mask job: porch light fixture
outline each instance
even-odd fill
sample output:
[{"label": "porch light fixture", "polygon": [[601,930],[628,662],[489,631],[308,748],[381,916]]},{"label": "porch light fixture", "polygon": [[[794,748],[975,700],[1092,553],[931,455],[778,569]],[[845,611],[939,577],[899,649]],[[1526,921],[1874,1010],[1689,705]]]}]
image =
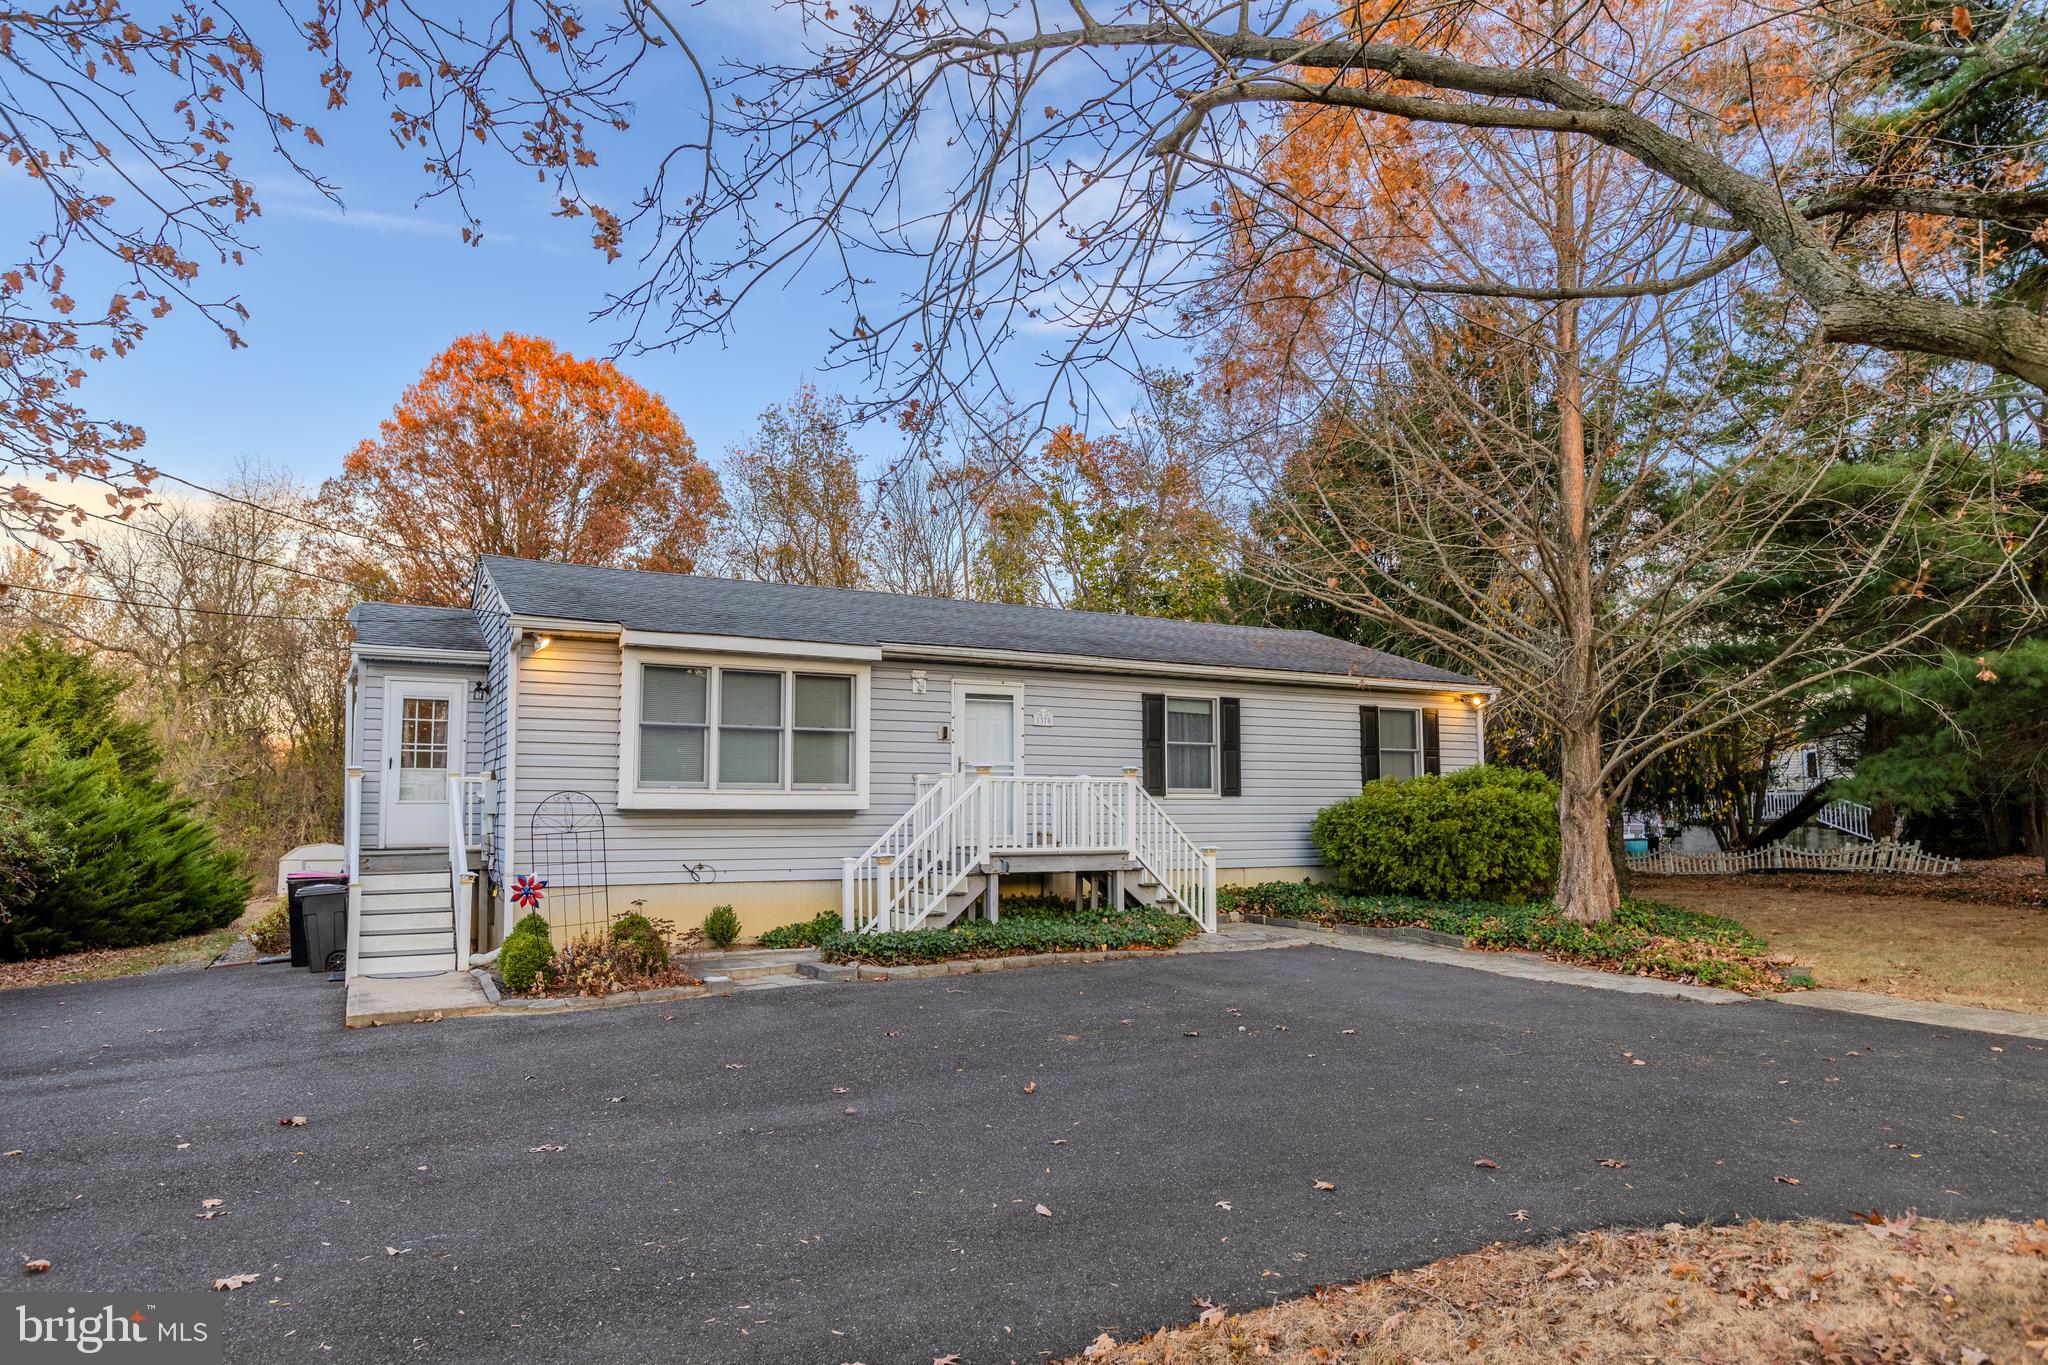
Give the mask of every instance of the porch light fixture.
[{"label": "porch light fixture", "polygon": [[1482,695],[1474,694],[1467,699],[1474,708],[1483,709],[1486,703],[1486,698]]},{"label": "porch light fixture", "polygon": [[552,642],[552,638],[547,635],[543,634],[536,637],[536,642],[534,646],[534,652],[539,652],[548,649]]},{"label": "porch light fixture", "polygon": [[471,700],[478,702],[482,702],[490,695],[491,689],[490,683],[484,679],[473,682],[471,693]]}]

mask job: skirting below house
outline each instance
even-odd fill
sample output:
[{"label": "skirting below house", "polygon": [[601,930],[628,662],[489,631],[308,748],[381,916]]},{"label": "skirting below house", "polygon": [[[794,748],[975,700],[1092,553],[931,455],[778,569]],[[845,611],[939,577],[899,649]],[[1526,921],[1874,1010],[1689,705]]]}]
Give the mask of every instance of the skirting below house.
[{"label": "skirting below house", "polygon": [[[609,889],[610,913],[615,917],[637,910],[652,919],[667,920],[679,931],[697,926],[715,906],[730,905],[738,916],[743,937],[752,937],[768,929],[810,918],[822,911],[839,912],[842,886],[835,880],[794,880],[663,884],[615,885]],[[1218,886],[1243,886],[1269,881],[1323,880],[1321,867],[1218,868]],[[1054,894],[1072,897],[1074,874],[1013,875],[1002,880],[1001,894]],[[545,901],[540,911],[559,932],[564,920]],[[511,918],[516,920],[526,912],[516,909]]]}]

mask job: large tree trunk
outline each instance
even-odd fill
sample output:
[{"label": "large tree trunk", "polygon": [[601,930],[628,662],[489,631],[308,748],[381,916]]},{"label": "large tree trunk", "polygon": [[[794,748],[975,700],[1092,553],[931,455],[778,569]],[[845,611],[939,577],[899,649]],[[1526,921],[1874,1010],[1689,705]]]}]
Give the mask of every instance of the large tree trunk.
[{"label": "large tree trunk", "polygon": [[1609,837],[1609,803],[1601,780],[1602,746],[1596,718],[1575,725],[1561,735],[1561,791],[1558,803],[1561,826],[1560,872],[1557,901],[1565,918],[1593,924],[1611,917],[1621,898]]}]

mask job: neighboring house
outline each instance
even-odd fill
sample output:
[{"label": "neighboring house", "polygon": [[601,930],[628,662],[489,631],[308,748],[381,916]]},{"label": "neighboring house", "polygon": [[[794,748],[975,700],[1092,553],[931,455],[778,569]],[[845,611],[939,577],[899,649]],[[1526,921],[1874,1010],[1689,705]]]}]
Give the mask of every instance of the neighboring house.
[{"label": "neighboring house", "polygon": [[714,905],[732,904],[748,933],[829,910],[855,929],[934,926],[966,913],[994,913],[998,878],[1166,905],[1213,928],[1215,884],[1316,875],[1310,817],[1373,777],[1456,770],[1484,760],[1483,708],[1493,689],[1473,679],[1317,634],[484,557],[469,609],[363,604],[353,611],[347,839],[360,909],[352,968],[371,975],[450,970],[493,948],[530,896],[522,878],[547,879],[538,907],[562,931],[596,930],[631,906],[689,927]]},{"label": "neighboring house", "polygon": [[[1841,737],[1804,742],[1776,754],[1770,762],[1769,783],[1759,803],[1758,818],[1767,822],[1788,814],[1820,782],[1853,776],[1854,764]],[[1784,836],[1782,842],[1791,847],[1826,849],[1873,838],[1870,807],[1841,798],[1821,805],[1807,821]],[[1685,823],[1671,845],[1675,851],[1689,855],[1721,851],[1713,826],[1700,820]]]}]

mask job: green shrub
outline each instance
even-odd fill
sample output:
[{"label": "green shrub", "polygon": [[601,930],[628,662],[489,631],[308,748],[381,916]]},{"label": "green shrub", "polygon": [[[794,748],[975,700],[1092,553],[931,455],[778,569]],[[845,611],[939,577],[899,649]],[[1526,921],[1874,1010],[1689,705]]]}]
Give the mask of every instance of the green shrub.
[{"label": "green shrub", "polygon": [[536,934],[545,939],[550,937],[551,931],[549,923],[543,915],[536,911],[530,911],[514,924],[507,937],[520,934]]},{"label": "green shrub", "polygon": [[1475,899],[1514,903],[1547,897],[1555,883],[1560,844],[1556,785],[1540,774],[1515,769],[1479,767],[1447,775],[1373,781],[1357,796],[1322,809],[1311,822],[1310,836],[1331,874],[1348,890],[1446,900]]},{"label": "green shrub", "polygon": [[718,949],[728,949],[739,939],[741,928],[739,920],[731,905],[722,905],[713,908],[704,919],[702,926],[705,937]]},{"label": "green shrub", "polygon": [[70,860],[69,851],[58,839],[50,821],[39,812],[16,802],[4,788],[0,788],[0,924],[6,921],[65,868]]},{"label": "green shrub", "polygon": [[114,746],[105,743],[85,757],[71,756],[60,739],[31,725],[0,731],[0,789],[35,822],[61,857],[46,867],[36,887],[0,916],[0,959],[32,958],[83,949],[131,946],[188,936],[230,924],[243,910],[251,888],[210,827],[166,783],[127,776]]},{"label": "green shrub", "polygon": [[554,956],[554,949],[544,919],[537,915],[528,915],[520,921],[501,946],[498,959],[499,974],[509,989],[522,993],[532,990],[540,983],[549,964]]},{"label": "green shrub", "polygon": [[816,947],[828,936],[841,930],[843,921],[839,912],[827,910],[819,912],[811,919],[777,927],[764,932],[756,940],[762,947],[776,949]]},{"label": "green shrub", "polygon": [[644,915],[634,912],[620,917],[611,925],[611,937],[616,944],[636,956],[641,966],[648,970],[656,970],[668,966],[669,956],[668,947],[650,920]]},{"label": "green shrub", "polygon": [[1006,902],[997,922],[961,920],[948,927],[883,933],[834,933],[821,946],[821,957],[830,962],[856,961],[895,965],[1035,953],[1077,952],[1116,949],[1168,949],[1199,931],[1198,925],[1185,917],[1157,907],[1095,911],[1026,906],[1013,916]]},{"label": "green shrub", "polygon": [[288,900],[281,898],[252,924],[248,931],[248,938],[259,953],[267,955],[280,954],[289,951],[290,945]]}]

